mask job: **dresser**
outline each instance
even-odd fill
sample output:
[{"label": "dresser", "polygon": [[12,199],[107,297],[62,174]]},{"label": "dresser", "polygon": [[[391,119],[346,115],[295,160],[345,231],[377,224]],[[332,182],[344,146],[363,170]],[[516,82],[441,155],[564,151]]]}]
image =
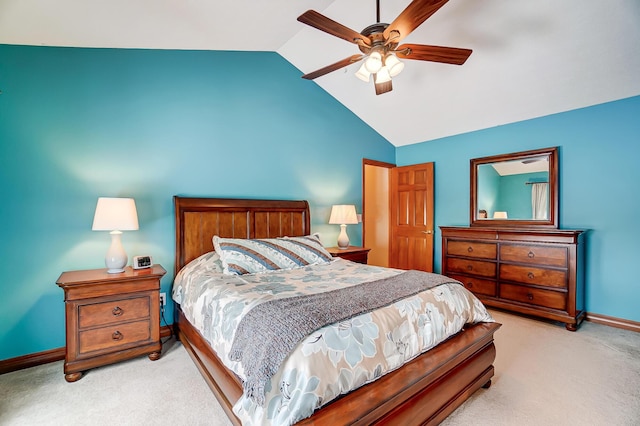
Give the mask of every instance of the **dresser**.
[{"label": "dresser", "polygon": [[160,304],[159,300],[160,280],[166,272],[162,266],[154,264],[151,268],[135,270],[128,266],[123,273],[109,274],[105,269],[71,271],[62,273],[56,283],[64,290],[66,325],[66,350],[64,368],[65,378],[69,383],[79,380],[85,370],[146,354],[152,360],[159,359],[161,350],[160,331]]},{"label": "dresser", "polygon": [[584,318],[584,232],[579,230],[485,228],[463,227],[441,227],[442,241],[442,274],[460,281],[486,305],[515,312],[565,323],[568,330],[575,331]]}]

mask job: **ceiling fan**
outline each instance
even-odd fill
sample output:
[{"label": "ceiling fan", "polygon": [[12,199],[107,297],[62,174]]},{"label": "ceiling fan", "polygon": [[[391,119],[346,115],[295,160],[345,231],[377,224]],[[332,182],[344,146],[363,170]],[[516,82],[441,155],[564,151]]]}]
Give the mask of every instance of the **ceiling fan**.
[{"label": "ceiling fan", "polygon": [[400,41],[407,36],[444,5],[449,0],[413,0],[391,24],[380,23],[380,2],[376,0],[377,22],[367,27],[359,33],[313,10],[309,10],[298,17],[298,21],[357,45],[362,53],[354,55],[310,73],[303,75],[302,78],[311,80],[365,59],[356,76],[367,83],[372,74],[377,95],[392,91],[392,84],[391,79],[402,71],[404,65],[398,58],[462,65],[473,51],[469,49],[425,45],[419,44],[407,44],[399,45]]}]

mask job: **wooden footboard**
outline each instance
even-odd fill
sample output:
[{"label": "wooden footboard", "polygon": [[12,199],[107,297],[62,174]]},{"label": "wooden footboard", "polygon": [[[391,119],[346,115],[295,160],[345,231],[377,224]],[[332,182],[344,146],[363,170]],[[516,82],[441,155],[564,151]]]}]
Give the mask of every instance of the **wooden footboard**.
[{"label": "wooden footboard", "polygon": [[[452,412],[480,387],[488,387],[494,372],[495,347],[493,341],[493,334],[501,325],[496,323],[482,323],[471,326],[395,371],[388,374],[375,381],[347,394],[316,411],[313,416],[300,422],[299,425],[346,425],[397,424],[408,425],[437,424]],[[232,371],[227,370],[202,336],[186,319],[178,308],[177,323],[177,335],[192,358],[227,415],[234,424],[240,425],[240,420],[232,413],[232,408],[242,393],[241,383]]]}]

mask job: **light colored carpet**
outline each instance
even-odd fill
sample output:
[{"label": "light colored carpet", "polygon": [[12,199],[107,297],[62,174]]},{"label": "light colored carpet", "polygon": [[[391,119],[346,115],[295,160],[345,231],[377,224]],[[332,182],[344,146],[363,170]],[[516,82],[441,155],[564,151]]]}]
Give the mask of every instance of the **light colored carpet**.
[{"label": "light colored carpet", "polygon": [[[519,425],[640,425],[640,334],[585,322],[576,334],[566,331],[564,327],[500,312],[492,311],[495,319],[504,325],[496,334],[497,357],[495,364],[496,372],[491,389],[482,389],[445,420],[444,425]],[[145,357],[91,370],[78,383],[65,383],[61,361],[0,376],[0,425],[202,425],[225,426],[230,424],[183,347],[178,343],[171,341],[165,346],[161,360],[151,362]]]}]

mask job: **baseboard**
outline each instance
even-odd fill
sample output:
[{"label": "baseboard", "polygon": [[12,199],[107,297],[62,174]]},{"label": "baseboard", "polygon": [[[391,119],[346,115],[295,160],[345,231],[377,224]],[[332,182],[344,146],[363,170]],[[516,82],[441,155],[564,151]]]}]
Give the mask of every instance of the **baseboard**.
[{"label": "baseboard", "polygon": [[627,330],[636,332],[640,332],[640,322],[633,321],[619,318],[611,317],[599,314],[593,313],[587,313],[586,316],[587,321]]},{"label": "baseboard", "polygon": [[[65,356],[65,347],[63,347],[54,349],[0,361],[0,375],[3,374],[53,362],[64,360]],[[162,326],[160,329],[160,337],[165,338],[172,335],[172,325],[167,326]]]},{"label": "baseboard", "polygon": [[48,363],[65,359],[65,348],[63,347],[41,352],[27,355],[0,361],[0,374],[3,374]]}]

